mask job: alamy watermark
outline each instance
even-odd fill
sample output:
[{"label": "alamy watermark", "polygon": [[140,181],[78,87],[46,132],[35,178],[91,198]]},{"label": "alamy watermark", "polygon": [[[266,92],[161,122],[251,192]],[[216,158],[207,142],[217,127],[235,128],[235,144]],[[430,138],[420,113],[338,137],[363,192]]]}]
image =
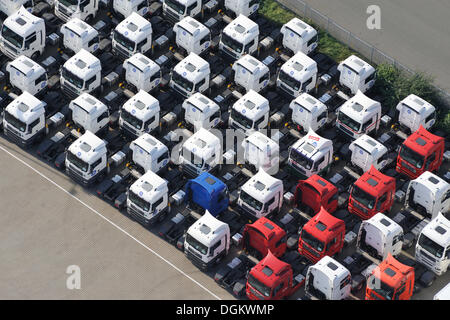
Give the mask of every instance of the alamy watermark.
[{"label": "alamy watermark", "polygon": [[66,274],[70,275],[66,278],[66,285],[67,289],[72,290],[77,289],[81,289],[81,270],[79,266],[77,265],[69,265],[66,269]]},{"label": "alamy watermark", "polygon": [[376,5],[370,5],[369,7],[368,5],[366,12],[369,16],[366,21],[367,28],[370,30],[380,30],[381,28],[381,10],[380,6]]}]

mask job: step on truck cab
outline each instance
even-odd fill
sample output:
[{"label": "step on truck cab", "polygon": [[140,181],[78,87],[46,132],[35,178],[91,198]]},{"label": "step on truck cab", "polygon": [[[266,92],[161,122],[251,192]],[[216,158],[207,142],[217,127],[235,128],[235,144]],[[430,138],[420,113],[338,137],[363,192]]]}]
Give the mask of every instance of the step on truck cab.
[{"label": "step on truck cab", "polygon": [[298,52],[281,66],[276,82],[277,88],[291,97],[295,98],[305,91],[307,93],[316,87],[318,69],[317,64],[315,61],[302,52]]},{"label": "step on truck cab", "polygon": [[98,137],[93,133],[87,130],[83,135],[72,143],[69,147],[66,153],[65,164],[66,171],[69,176],[76,181],[86,186],[92,185],[94,183],[99,181],[106,173],[108,169],[107,158],[107,151],[106,142]]},{"label": "step on truck cab", "polygon": [[240,15],[227,25],[222,31],[219,44],[219,49],[224,55],[233,60],[239,59],[242,55],[247,54],[253,55],[257,53],[259,41],[258,42],[259,32],[259,28],[258,24],[243,15]]},{"label": "step on truck cab", "polygon": [[248,17],[253,15],[256,13],[260,6],[260,0],[224,0],[224,4],[225,10],[231,12],[233,16],[238,17],[236,16],[242,15]]},{"label": "step on truck cab", "polygon": [[307,258],[314,263],[326,256],[332,256],[338,253],[342,250],[344,244],[345,230],[345,222],[331,215],[322,207],[319,212],[304,225],[301,231],[298,243],[298,250],[301,255]]},{"label": "step on truck cab", "polygon": [[266,128],[269,122],[270,105],[268,100],[257,92],[251,90],[245,94],[237,101],[233,104],[229,119],[229,125],[231,129],[241,130],[247,135],[251,134],[253,131]]},{"label": "step on truck cab", "polygon": [[318,34],[317,30],[312,27],[298,18],[293,18],[282,26],[280,32],[283,35],[282,42],[283,47],[289,50],[293,53],[301,52],[307,55],[311,53],[317,48],[318,44]]},{"label": "step on truck cab", "polygon": [[0,13],[2,13],[6,16],[10,16],[12,15],[19,10],[22,6],[28,11],[29,11],[31,14],[34,6],[34,1],[32,0],[18,0],[14,1],[10,0],[1,0],[0,3]]},{"label": "step on truck cab", "polygon": [[398,154],[397,160],[396,171],[407,176],[411,179],[415,179],[416,178],[426,171],[436,171],[440,166],[442,164],[445,145],[444,138],[433,134],[428,131],[422,126],[420,125],[419,129],[409,136],[402,144]]},{"label": "step on truck cab", "polygon": [[311,209],[314,214],[316,214],[320,211],[322,206],[329,214],[335,212],[338,206],[338,188],[328,181],[316,174],[315,174],[305,180],[300,180],[296,187],[294,197],[294,204],[298,207],[306,206]]},{"label": "step on truck cab", "polygon": [[125,134],[134,137],[138,137],[146,133],[150,133],[159,127],[160,113],[160,105],[158,100],[148,93],[143,90],[139,90],[138,93],[125,102],[120,110],[119,122],[119,126]]},{"label": "step on truck cab", "polygon": [[141,16],[145,16],[149,11],[149,1],[147,0],[113,0],[113,9],[116,15],[123,19],[127,18],[128,17],[134,12],[140,15]]},{"label": "step on truck cab", "polygon": [[436,217],[432,220],[422,229],[415,247],[415,258],[417,262],[421,263],[436,274],[441,275],[447,272],[450,264],[450,221],[444,217],[440,212]]},{"label": "step on truck cab", "polygon": [[205,172],[197,177],[188,181],[185,186],[185,193],[184,200],[190,208],[197,212],[207,210],[212,216],[217,216],[228,208],[229,199],[227,186],[219,179],[207,172]]},{"label": "step on truck cab", "polygon": [[183,143],[180,158],[180,162],[183,172],[188,176],[195,177],[204,172],[211,172],[216,170],[221,164],[222,160],[222,151],[221,140],[211,132],[203,128],[201,128]]},{"label": "step on truck cab", "polygon": [[298,131],[307,132],[311,129],[316,132],[324,126],[328,121],[328,110],[326,105],[314,97],[307,93],[303,93],[290,102],[289,108],[292,112],[292,123],[297,126]]},{"label": "step on truck cab", "polygon": [[31,94],[25,91],[5,107],[3,118],[3,128],[6,136],[17,144],[23,147],[27,147],[45,135],[45,113],[46,103],[38,99]]},{"label": "step on truck cab", "polygon": [[168,201],[168,182],[152,171],[148,171],[132,184],[127,192],[127,213],[134,219],[144,226],[149,227],[157,221],[162,221],[170,210],[170,205]]},{"label": "step on truck cab", "polygon": [[83,132],[89,131],[100,136],[103,133],[107,132],[109,125],[109,111],[106,105],[96,98],[88,93],[83,93],[69,103],[69,108],[72,114],[72,120],[76,126]]},{"label": "step on truck cab", "polygon": [[209,89],[210,73],[211,73],[209,63],[195,53],[191,53],[181,61],[172,69],[169,85],[176,92],[185,98],[188,98],[196,92],[202,93]]},{"label": "step on truck cab", "polygon": [[240,208],[242,213],[252,221],[264,217],[269,218],[280,211],[283,203],[283,182],[267,174],[264,170],[260,169],[257,173],[241,186],[237,203],[238,207]]},{"label": "step on truck cab", "polygon": [[101,73],[102,67],[99,59],[84,49],[82,49],[63,64],[60,74],[60,80],[62,91],[69,97],[73,99],[83,93],[89,93],[101,87]]},{"label": "step on truck cab", "polygon": [[255,131],[243,140],[242,145],[244,152],[244,159],[245,163],[255,170],[253,171],[257,171],[261,168],[270,175],[274,175],[278,173],[280,160],[279,155],[279,144],[262,133],[258,131]]},{"label": "step on truck cab", "polygon": [[197,92],[188,98],[184,100],[182,104],[182,108],[184,111],[184,120],[187,125],[193,127],[194,131],[198,131],[201,127],[208,130],[215,127],[220,123],[221,119],[221,111],[219,105],[201,93]]},{"label": "step on truck cab", "polygon": [[211,47],[211,33],[209,29],[204,25],[195,19],[189,16],[187,16],[180,21],[176,23],[173,28],[175,35],[175,39],[177,46],[185,50],[188,54],[192,52],[198,55],[200,55]]},{"label": "step on truck cab", "polygon": [[167,19],[174,23],[182,20],[183,18],[188,16],[196,18],[201,16],[203,14],[202,7],[203,1],[199,0],[163,0],[163,16]]},{"label": "step on truck cab", "polygon": [[141,53],[136,53],[124,61],[123,66],[124,71],[125,69],[125,78],[126,82],[134,87],[137,91],[142,90],[148,93],[158,87],[161,82],[162,75],[161,74],[161,69],[158,64]]},{"label": "step on truck cab", "polygon": [[166,168],[169,162],[169,149],[161,142],[149,134],[148,133],[144,133],[130,143],[130,150],[132,153],[132,160],[134,164],[144,172],[151,171],[156,173],[160,172]]},{"label": "step on truck cab", "polygon": [[145,53],[152,48],[152,26],[150,22],[135,12],[134,12],[116,26],[113,32],[112,41],[112,49],[113,53],[124,59],[131,57],[134,53]]},{"label": "step on truck cab", "polygon": [[310,129],[307,134],[296,142],[289,148],[288,169],[291,173],[303,179],[305,179],[315,174],[328,171],[333,161],[333,142],[330,140],[322,137],[317,134],[311,129]]},{"label": "step on truck cab", "polygon": [[411,94],[397,104],[396,109],[398,113],[398,118],[399,124],[403,127],[407,128],[409,132],[414,132],[418,130],[421,124],[427,130],[431,128],[436,122],[436,109],[433,105],[421,98],[413,94]]},{"label": "step on truck cab", "polygon": [[431,219],[435,218],[439,212],[445,214],[450,211],[450,184],[438,176],[428,171],[426,171],[417,178],[413,180],[409,183],[405,199],[405,206],[417,211],[427,216],[431,217]]},{"label": "step on truck cab", "polygon": [[193,264],[201,269],[206,270],[223,259],[228,253],[230,246],[230,229],[228,224],[217,219],[210,213],[206,210],[205,214],[190,226],[186,233],[184,243],[184,251],[187,258],[193,262]]},{"label": "step on truck cab", "polygon": [[346,59],[339,64],[337,69],[340,73],[339,80],[340,85],[351,92],[353,94],[357,94],[358,90],[364,93],[374,86],[376,78],[376,72],[375,68],[355,55],[352,55]]},{"label": "step on truck cab", "polygon": [[95,53],[99,47],[99,34],[97,30],[87,23],[78,18],[72,18],[60,27],[60,31],[62,35],[63,39],[63,46],[67,49],[72,51],[76,53],[83,49],[91,53]]},{"label": "step on truck cab", "polygon": [[390,254],[388,254],[387,258],[373,270],[367,281],[366,293],[365,300],[410,300],[414,290],[415,275],[414,268],[403,264],[398,261]]},{"label": "step on truck cab", "polygon": [[351,275],[350,271],[337,261],[329,256],[325,256],[318,262],[308,268],[305,283],[305,292],[306,296],[312,299],[325,300],[343,300],[349,297],[351,290]]},{"label": "step on truck cab", "polygon": [[54,12],[56,16],[60,19],[65,22],[69,21],[72,18],[78,18],[84,21],[91,22],[96,15],[99,7],[99,0],[55,0],[54,6],[55,10]]},{"label": "step on truck cab", "polygon": [[362,91],[358,91],[356,95],[343,104],[338,110],[338,114],[336,122],[337,131],[343,137],[349,139],[357,139],[363,135],[378,131],[380,125],[381,115],[381,104],[377,101],[368,98]]},{"label": "step on truck cab", "polygon": [[8,16],[3,22],[0,37],[0,51],[11,59],[14,59],[21,55],[32,58],[34,60],[44,51],[46,40],[46,31],[44,19],[37,17],[32,14],[22,6],[19,10]]},{"label": "step on truck cab", "polygon": [[239,86],[245,89],[246,93],[250,90],[254,90],[255,92],[259,92],[266,88],[270,80],[270,73],[269,69],[266,65],[255,58],[248,54],[245,54],[238,60],[233,64],[232,68],[234,72],[234,82]]},{"label": "step on truck cab", "polygon": [[371,260],[375,260],[377,264],[386,259],[389,253],[394,257],[399,255],[402,249],[403,243],[403,228],[391,219],[382,213],[378,213],[371,218],[362,222],[359,229],[356,248],[359,253],[369,256]]},{"label": "step on truck cab", "polygon": [[45,69],[39,64],[31,59],[23,55],[18,57],[13,61],[7,63],[6,70],[9,74],[9,81],[12,86],[18,89],[23,92],[26,91],[32,95],[36,95],[47,87],[47,73]]},{"label": "step on truck cab", "polygon": [[377,170],[373,165],[369,170],[364,173],[353,185],[350,192],[348,207],[349,212],[358,216],[363,220],[369,219],[377,213],[380,212],[389,212],[394,201],[395,187],[396,183],[394,178],[383,174]]},{"label": "step on truck cab", "polygon": [[351,157],[350,159],[353,166],[357,167],[360,171],[365,172],[369,170],[372,165],[379,171],[383,169],[388,163],[387,157],[388,149],[384,145],[368,135],[364,134],[362,136],[350,143],[349,148],[351,152]]}]

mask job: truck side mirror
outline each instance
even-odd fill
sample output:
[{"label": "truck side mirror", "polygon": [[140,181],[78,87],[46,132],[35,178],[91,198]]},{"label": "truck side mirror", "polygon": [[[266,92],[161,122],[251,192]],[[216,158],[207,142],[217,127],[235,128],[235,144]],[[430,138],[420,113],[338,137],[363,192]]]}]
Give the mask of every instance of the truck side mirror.
[{"label": "truck side mirror", "polygon": [[449,259],[450,259],[450,249],[447,250],[446,258]]}]

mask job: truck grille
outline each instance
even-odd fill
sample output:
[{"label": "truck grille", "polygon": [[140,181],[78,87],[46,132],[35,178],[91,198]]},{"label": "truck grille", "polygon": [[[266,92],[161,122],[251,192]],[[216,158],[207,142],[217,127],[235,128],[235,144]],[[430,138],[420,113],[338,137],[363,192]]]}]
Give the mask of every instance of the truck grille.
[{"label": "truck grille", "polygon": [[192,177],[196,177],[197,175],[196,169],[191,166],[192,165],[187,164],[183,164],[182,167],[182,171],[187,175]]},{"label": "truck grille", "polygon": [[222,52],[229,56],[230,57],[234,59],[238,58],[237,57],[237,54],[232,51],[232,50],[227,47],[223,46],[222,48]]},{"label": "truck grille", "polygon": [[10,140],[16,144],[21,144],[22,140],[16,131],[10,129],[9,125],[6,127],[5,134]]},{"label": "truck grille", "polygon": [[4,48],[3,52],[10,58],[14,59],[18,57],[18,50],[7,42],[5,41],[3,41]]},{"label": "truck grille", "polygon": [[69,20],[70,20],[71,17],[68,10],[63,6],[60,4],[59,3],[56,12],[58,16],[59,13],[60,18],[66,22]]},{"label": "truck grille", "polygon": [[124,132],[124,134],[129,135],[131,135],[133,137],[137,137],[138,135],[138,134],[135,129],[128,124],[129,123],[123,122],[123,125],[121,127]]},{"label": "truck grille", "polygon": [[73,178],[75,180],[79,181],[84,182],[84,179],[82,175],[75,169],[74,169],[72,165],[69,165],[67,169],[69,176]]},{"label": "truck grille", "polygon": [[197,253],[193,251],[190,250],[192,249],[187,249],[186,251],[186,255],[189,260],[191,260],[194,265],[200,268],[206,268],[207,266],[207,264],[201,260],[201,256]]},{"label": "truck grille", "polygon": [[130,52],[121,47],[120,45],[116,43],[113,50],[115,54],[117,54],[120,58],[124,59],[128,59],[131,55]]},{"label": "truck grille", "polygon": [[133,208],[134,205],[132,203],[131,206],[127,208],[127,212],[137,221],[141,224],[145,225],[149,223],[149,220],[146,219],[142,213]]},{"label": "truck grille", "polygon": [[287,93],[292,96],[294,96],[294,91],[284,84],[285,83],[280,82],[280,88]]},{"label": "truck grille", "polygon": [[352,132],[343,126],[341,125],[339,125],[338,128],[340,130],[347,135],[351,137],[353,137],[353,132]]},{"label": "truck grille", "polygon": [[168,10],[164,11],[164,16],[169,20],[174,23],[178,22],[180,21],[178,16],[173,13],[170,9],[166,9]]},{"label": "truck grille", "polygon": [[432,267],[433,267],[436,260],[433,257],[423,250],[420,250],[421,255],[425,258],[424,261],[426,264]]},{"label": "truck grille", "polygon": [[66,84],[66,82],[64,82],[63,86],[62,84],[62,89],[64,93],[65,94],[70,98],[74,99],[74,98],[78,97],[79,93],[75,91],[72,87]]}]

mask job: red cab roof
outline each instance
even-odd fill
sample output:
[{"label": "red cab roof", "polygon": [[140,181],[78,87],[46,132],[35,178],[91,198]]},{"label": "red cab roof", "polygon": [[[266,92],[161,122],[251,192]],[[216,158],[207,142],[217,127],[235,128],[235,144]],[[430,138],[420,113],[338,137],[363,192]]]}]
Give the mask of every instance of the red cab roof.
[{"label": "red cab roof", "polygon": [[265,217],[261,217],[252,224],[247,225],[249,228],[253,228],[257,230],[263,234],[266,239],[270,240],[275,237],[276,238],[282,238],[286,233],[283,229],[273,222]]},{"label": "red cab roof", "polygon": [[355,183],[355,185],[367,192],[373,195],[378,195],[384,191],[386,186],[392,183],[395,183],[395,179],[392,177],[383,174],[379,171],[372,165],[370,169],[363,174]]},{"label": "red cab roof", "polygon": [[328,213],[322,206],[321,210],[312,218],[304,225],[303,229],[309,233],[314,235],[318,240],[322,241],[326,241],[330,235],[334,236],[334,232],[340,227],[345,224],[343,220],[337,218]]},{"label": "red cab roof", "polygon": [[322,196],[329,193],[333,191],[337,191],[337,187],[328,181],[316,174],[315,174],[310,177],[304,181],[305,183],[309,184],[315,188]]},{"label": "red cab roof", "polygon": [[403,144],[407,147],[422,155],[427,155],[435,145],[439,143],[444,140],[444,138],[433,134],[428,131],[421,125],[420,125],[419,129],[413,133],[405,140]]},{"label": "red cab roof", "polygon": [[264,258],[249,272],[255,277],[269,287],[273,287],[273,286],[280,275],[281,270],[282,272],[286,268],[290,268],[289,264],[280,260],[272,254],[270,250],[269,250],[265,258]]},{"label": "red cab roof", "polygon": [[372,271],[372,275],[379,275],[379,279],[393,288],[397,287],[406,275],[412,271],[414,271],[413,267],[405,265],[401,263],[397,260],[389,253],[386,259],[377,267]]}]

